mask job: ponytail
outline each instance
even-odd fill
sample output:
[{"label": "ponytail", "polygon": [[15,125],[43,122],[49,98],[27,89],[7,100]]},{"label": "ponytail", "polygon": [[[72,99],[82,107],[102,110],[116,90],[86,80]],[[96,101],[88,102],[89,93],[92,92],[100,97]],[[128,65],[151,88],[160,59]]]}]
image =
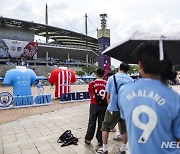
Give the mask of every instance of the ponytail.
[{"label": "ponytail", "polygon": [[174,83],[176,83],[176,79],[177,73],[173,71],[172,70],[172,64],[169,60],[167,68],[163,71],[165,72],[162,72],[161,76],[164,81],[168,81],[169,80],[173,82]]}]

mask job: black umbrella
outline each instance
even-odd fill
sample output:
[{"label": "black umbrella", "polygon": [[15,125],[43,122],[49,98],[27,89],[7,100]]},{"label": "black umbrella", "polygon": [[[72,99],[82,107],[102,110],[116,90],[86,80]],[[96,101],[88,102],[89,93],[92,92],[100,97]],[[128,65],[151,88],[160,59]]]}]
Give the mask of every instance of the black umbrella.
[{"label": "black umbrella", "polygon": [[[113,46],[109,46],[102,54],[104,54],[121,61],[130,64],[136,64],[138,63],[137,56],[137,52],[140,47],[146,43],[151,43],[156,44],[158,45],[161,36],[156,36],[148,34],[140,33],[134,33],[131,38],[118,44]],[[176,36],[164,36],[162,37],[163,41],[163,48],[167,53],[173,65],[180,65],[180,36],[174,35]]]}]

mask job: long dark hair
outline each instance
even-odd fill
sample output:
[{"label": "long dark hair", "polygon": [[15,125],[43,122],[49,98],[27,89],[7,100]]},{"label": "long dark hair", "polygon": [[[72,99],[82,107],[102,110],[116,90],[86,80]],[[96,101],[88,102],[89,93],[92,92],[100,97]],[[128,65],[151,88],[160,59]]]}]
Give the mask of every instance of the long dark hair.
[{"label": "long dark hair", "polygon": [[168,57],[168,56],[165,50],[163,51],[164,57],[164,59],[160,61],[159,47],[151,44],[148,44],[140,48],[137,55],[138,59],[141,63],[143,67],[143,69],[145,73],[149,73],[157,75],[160,75],[164,81],[170,80],[174,80],[175,81],[176,76],[175,72],[172,71],[172,64]]}]

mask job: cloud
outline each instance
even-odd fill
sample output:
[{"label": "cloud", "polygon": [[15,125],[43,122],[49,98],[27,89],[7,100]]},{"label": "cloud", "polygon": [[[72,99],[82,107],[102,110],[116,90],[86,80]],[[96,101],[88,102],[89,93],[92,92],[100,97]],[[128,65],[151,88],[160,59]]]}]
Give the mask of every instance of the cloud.
[{"label": "cloud", "polygon": [[118,42],[123,39],[131,36],[134,32],[139,31],[149,32],[156,33],[175,33],[179,32],[180,22],[180,10],[179,8],[180,4],[180,0],[153,0],[149,1],[139,0],[110,0],[91,0],[89,1],[79,0],[18,0],[14,1],[10,0],[0,0],[0,15],[11,18],[20,19],[28,21],[33,21],[39,23],[45,23],[45,8],[46,2],[48,5],[48,17],[49,25],[81,33],[85,33],[85,12],[88,16],[88,35],[95,37],[97,36],[96,28],[101,28],[99,15],[102,13],[107,13],[107,28],[109,28],[111,32],[111,44]]}]

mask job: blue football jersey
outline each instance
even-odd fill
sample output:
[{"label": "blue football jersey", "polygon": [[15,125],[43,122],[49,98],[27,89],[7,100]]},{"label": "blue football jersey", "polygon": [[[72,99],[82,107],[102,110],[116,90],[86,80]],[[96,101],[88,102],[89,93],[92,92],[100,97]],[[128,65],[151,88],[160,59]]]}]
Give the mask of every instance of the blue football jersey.
[{"label": "blue football jersey", "polygon": [[[118,111],[117,103],[118,97],[117,93],[116,95],[116,90],[115,88],[113,76],[110,76],[108,79],[108,80],[105,91],[109,93],[110,93],[110,101],[108,105],[107,110],[112,111]],[[118,90],[121,87],[119,86],[129,83],[134,82],[134,81],[131,77],[124,73],[119,73],[115,74],[115,76]]]},{"label": "blue football jersey", "polygon": [[30,69],[26,69],[22,68],[24,69],[12,69],[8,71],[7,72],[4,79],[3,84],[7,85],[11,85],[13,88],[13,95],[16,96],[23,96],[32,95],[31,90],[31,83],[32,85],[35,81],[37,77],[34,71]]},{"label": "blue football jersey", "polygon": [[129,148],[131,154],[180,154],[180,149],[175,144],[176,139],[180,139],[180,95],[167,86],[163,84],[158,80],[155,80],[142,78],[138,80],[130,85],[126,85],[122,87],[119,91],[118,96],[118,102],[120,109],[121,113],[121,117],[125,119],[127,128]]}]

